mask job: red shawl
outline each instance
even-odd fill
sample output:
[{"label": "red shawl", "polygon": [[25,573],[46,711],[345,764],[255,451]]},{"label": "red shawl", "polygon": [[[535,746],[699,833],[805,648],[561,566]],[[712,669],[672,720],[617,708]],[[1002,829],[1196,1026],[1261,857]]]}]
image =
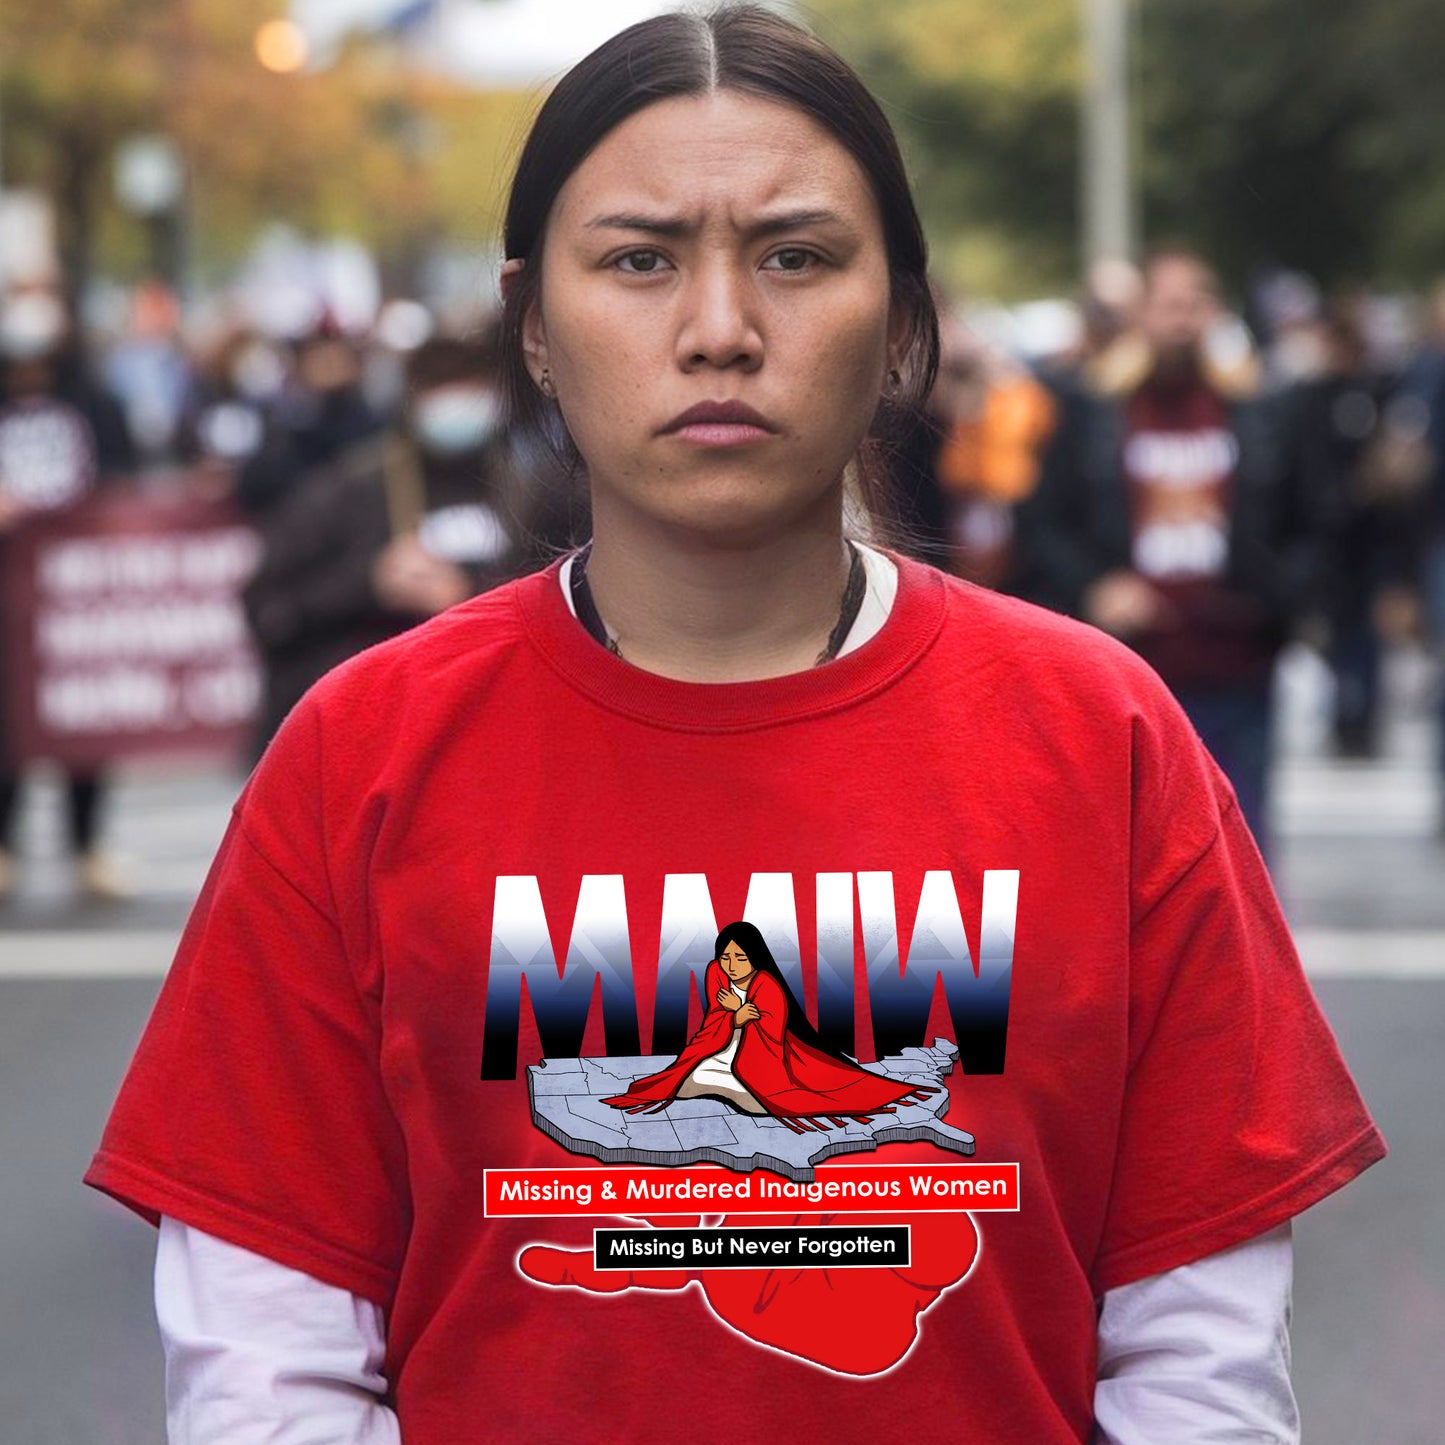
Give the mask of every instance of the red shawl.
[{"label": "red shawl", "polygon": [[[787,1030],[787,1000],[780,984],[771,974],[756,970],[746,985],[748,999],[759,1011],[760,1018],[741,1025],[743,1032],[732,1066],[735,1076],[771,1115],[786,1120],[812,1119],[804,1128],[826,1128],[825,1119],[840,1125],[847,1119],[865,1121],[870,1114],[892,1112],[895,1104],[908,1097],[921,1098],[936,1091],[877,1075],[808,1044]],[[734,1029],[733,1014],[715,1001],[719,990],[732,985],[716,959],[708,964],[705,979],[707,1009],[700,1027],[673,1064],[657,1074],[636,1081],[626,1093],[603,1101],[631,1113],[665,1108],[697,1064],[726,1048]]]}]

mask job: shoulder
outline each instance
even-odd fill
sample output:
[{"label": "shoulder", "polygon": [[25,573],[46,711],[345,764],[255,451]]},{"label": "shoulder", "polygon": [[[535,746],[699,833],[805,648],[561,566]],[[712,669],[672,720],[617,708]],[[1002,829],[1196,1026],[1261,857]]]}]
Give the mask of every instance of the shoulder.
[{"label": "shoulder", "polygon": [[[1231,788],[1207,753],[1189,717],[1155,671],[1129,647],[1096,628],[1023,601],[945,576],[946,616],[920,685],[933,730],[945,732],[968,755],[970,769],[1003,787],[1030,787],[1059,806],[1067,796],[1073,816],[1096,826],[1109,819],[1136,829],[1136,843],[1168,836],[1187,854],[1208,840],[1231,801]],[[1136,846],[1136,864],[1148,849]]]},{"label": "shoulder", "polygon": [[1030,602],[993,591],[952,576],[934,572],[945,595],[945,615],[938,639],[946,666],[976,706],[986,698],[1006,702],[1021,723],[1031,714],[1086,712],[1104,722],[1143,713],[1174,712],[1178,706],[1154,670],[1129,647],[1096,627]]}]

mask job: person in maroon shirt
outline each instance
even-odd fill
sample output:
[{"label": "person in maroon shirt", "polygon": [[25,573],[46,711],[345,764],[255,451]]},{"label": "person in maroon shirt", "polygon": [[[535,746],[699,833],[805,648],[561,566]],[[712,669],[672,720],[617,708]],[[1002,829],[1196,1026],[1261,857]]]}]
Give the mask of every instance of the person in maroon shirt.
[{"label": "person in maroon shirt", "polygon": [[1298,614],[1317,591],[1324,531],[1294,462],[1292,398],[1260,394],[1252,358],[1222,321],[1217,281],[1207,263],[1188,251],[1169,248],[1149,259],[1138,327],[1063,390],[1062,422],[1045,459],[1041,485],[1023,510],[1024,594],[1101,627],[1132,645],[1168,683],[1236,789],[1246,818],[1262,846],[1266,838],[1266,781],[1271,742],[1271,681],[1275,659]]}]

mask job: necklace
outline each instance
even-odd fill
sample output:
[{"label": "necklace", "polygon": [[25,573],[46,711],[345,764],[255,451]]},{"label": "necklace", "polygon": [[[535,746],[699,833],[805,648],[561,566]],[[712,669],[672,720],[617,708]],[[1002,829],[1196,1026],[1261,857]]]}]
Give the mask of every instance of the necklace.
[{"label": "necklace", "polygon": [[[815,666],[831,661],[836,657],[858,617],[866,591],[866,572],[860,551],[852,542],[848,542],[850,564],[839,616],[824,647],[815,660]],[[586,567],[591,548],[590,541],[574,556],[570,577],[570,592],[578,619],[593,638],[619,658],[623,655],[616,638],[609,633],[596,607],[586,575]]]}]

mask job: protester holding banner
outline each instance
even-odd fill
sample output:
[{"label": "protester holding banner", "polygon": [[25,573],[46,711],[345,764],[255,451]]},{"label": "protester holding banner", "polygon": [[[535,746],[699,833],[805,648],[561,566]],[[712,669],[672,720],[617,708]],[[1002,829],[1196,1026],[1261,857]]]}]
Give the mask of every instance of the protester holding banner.
[{"label": "protester holding banner", "polygon": [[[108,478],[128,469],[132,461],[126,425],[116,402],[87,381],[76,359],[68,353],[69,324],[63,304],[52,292],[40,290],[10,296],[0,308],[0,538],[39,514],[51,514],[79,503]],[[81,885],[92,897],[120,899],[129,893],[112,860],[98,845],[98,812],[103,787],[98,772],[86,770],[66,774],[70,831]],[[0,899],[13,887],[14,833],[22,778],[9,755],[9,739],[0,739]],[[6,565],[0,544],[0,566]]]}]

